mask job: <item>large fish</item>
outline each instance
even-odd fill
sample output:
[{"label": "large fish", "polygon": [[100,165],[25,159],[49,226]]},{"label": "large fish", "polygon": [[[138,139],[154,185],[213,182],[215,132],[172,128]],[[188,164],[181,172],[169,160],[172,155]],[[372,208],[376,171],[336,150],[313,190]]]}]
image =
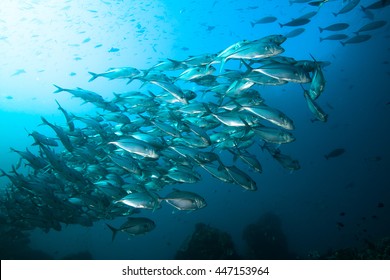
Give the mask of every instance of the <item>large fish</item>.
[{"label": "large fish", "polygon": [[196,210],[203,208],[207,206],[207,204],[204,198],[199,195],[195,193],[186,191],[182,191],[175,189],[174,190],[174,191],[168,194],[162,199],[166,201],[166,202],[174,207],[179,210],[193,211]]},{"label": "large fish", "polygon": [[131,236],[141,235],[146,233],[149,232],[155,228],[155,222],[147,218],[141,217],[129,217],[127,221],[118,228],[116,228],[108,224],[106,224],[110,229],[112,232],[112,241],[114,240],[118,231],[120,231],[126,233]]}]

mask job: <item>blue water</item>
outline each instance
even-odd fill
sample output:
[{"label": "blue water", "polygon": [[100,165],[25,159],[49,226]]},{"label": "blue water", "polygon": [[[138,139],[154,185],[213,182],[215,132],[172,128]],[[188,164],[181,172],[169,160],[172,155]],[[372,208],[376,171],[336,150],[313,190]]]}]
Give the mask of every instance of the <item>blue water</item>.
[{"label": "blue water", "polygon": [[[97,92],[107,99],[112,99],[112,92],[122,92],[138,88],[140,84],[126,85],[126,81],[100,78],[90,83],[88,71],[100,73],[111,67],[131,66],[140,69],[146,69],[167,58],[182,60],[192,55],[216,53],[241,40],[255,40],[271,34],[286,34],[296,27],[280,27],[278,22],[285,23],[306,13],[318,10],[317,14],[304,27],[306,32],[283,43],[284,55],[300,59],[311,59],[310,54],[318,60],[331,62],[324,69],[326,84],[325,90],[318,102],[329,115],[327,123],[313,122],[299,85],[269,86],[257,88],[267,103],[284,112],[294,120],[296,141],[283,145],[282,151],[299,160],[301,170],[288,172],[256,145],[250,148],[251,153],[256,154],[263,167],[263,174],[249,172],[259,188],[256,192],[246,191],[236,185],[223,183],[203,172],[202,181],[196,184],[173,186],[198,193],[207,200],[207,207],[190,213],[177,211],[165,204],[157,211],[142,210],[143,216],[153,219],[157,228],[145,235],[132,237],[119,233],[111,242],[111,232],[105,222],[119,227],[126,219],[102,220],[89,227],[63,224],[61,232],[50,230],[47,234],[38,228],[30,232],[29,248],[42,251],[56,259],[82,251],[88,251],[94,259],[172,259],[177,251],[192,233],[197,223],[201,222],[224,231],[231,235],[238,253],[244,258],[248,249],[242,234],[247,225],[255,223],[264,214],[271,212],[279,218],[292,258],[308,258],[314,253],[323,254],[332,249],[365,246],[365,240],[373,241],[390,235],[390,133],[390,25],[367,32],[373,37],[365,42],[343,46],[337,41],[319,41],[320,36],[331,35],[330,31],[319,32],[318,28],[341,22],[349,23],[350,28],[337,32],[353,36],[354,31],[369,22],[359,5],[350,12],[335,17],[332,13],[341,10],[344,1],[328,1],[319,9],[306,3],[290,5],[288,1],[179,1],[175,0],[159,1],[17,1],[5,0],[0,11],[0,159],[0,168],[8,172],[18,161],[18,154],[10,152],[9,146],[21,151],[28,147],[33,151],[37,151],[26,131],[35,130],[54,137],[53,131],[41,124],[40,115],[54,123],[64,125],[63,115],[57,109],[55,99],[70,112],[82,116],[94,114],[95,107],[65,93],[53,94],[55,84],[68,88],[80,87]],[[390,19],[390,7],[372,11],[375,20]],[[277,16],[276,22],[251,26],[251,22],[266,16]],[[345,148],[345,154],[326,160],[323,156],[336,148]],[[4,188],[10,183],[6,177],[0,177],[0,183]],[[359,4],[366,6],[374,2],[366,0]],[[221,155],[231,165],[231,156]],[[240,165],[243,170],[248,170],[246,166]],[[227,62],[226,67],[235,63]]]}]

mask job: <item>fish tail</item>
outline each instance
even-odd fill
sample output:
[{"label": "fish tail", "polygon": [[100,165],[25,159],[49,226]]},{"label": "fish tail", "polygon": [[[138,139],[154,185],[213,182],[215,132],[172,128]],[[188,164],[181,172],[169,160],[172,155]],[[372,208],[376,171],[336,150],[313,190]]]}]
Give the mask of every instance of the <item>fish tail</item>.
[{"label": "fish tail", "polygon": [[322,33],[324,29],[320,27],[319,28],[320,33]]},{"label": "fish tail", "polygon": [[343,45],[341,46],[345,46],[345,42],[340,41],[340,43]]},{"label": "fish tail", "polygon": [[322,37],[319,38],[319,39],[321,43],[324,39]]},{"label": "fish tail", "polygon": [[54,91],[54,93],[58,93],[64,91],[65,91],[65,89],[58,86],[54,84],[53,84],[57,89],[58,90]]},{"label": "fish tail", "polygon": [[91,72],[87,72],[91,75],[93,76],[87,81],[90,82],[94,80],[98,77],[99,77],[99,74],[98,74]]},{"label": "fish tail", "polygon": [[361,5],[362,6],[360,6],[363,12],[365,12],[366,8],[365,7]]},{"label": "fish tail", "polygon": [[252,29],[255,25],[255,24],[252,20],[252,22],[250,22]]},{"label": "fish tail", "polygon": [[331,13],[336,17],[337,17],[338,13]]},{"label": "fish tail", "polygon": [[282,29],[283,25],[284,26],[282,23],[278,23]]},{"label": "fish tail", "polygon": [[115,238],[117,233],[119,230],[110,225],[106,223],[106,224],[108,227],[112,232],[112,240],[113,242]]},{"label": "fish tail", "polygon": [[324,156],[327,161],[329,158],[329,156],[325,155]]}]

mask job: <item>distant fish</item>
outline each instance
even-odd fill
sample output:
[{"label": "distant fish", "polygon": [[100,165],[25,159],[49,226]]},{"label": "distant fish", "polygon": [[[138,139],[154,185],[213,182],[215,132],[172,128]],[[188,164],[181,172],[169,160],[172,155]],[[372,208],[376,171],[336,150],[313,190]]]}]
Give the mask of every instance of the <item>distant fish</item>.
[{"label": "distant fish", "polygon": [[341,216],[345,216],[347,214],[344,212],[340,212],[339,215]]},{"label": "distant fish", "polygon": [[336,224],[339,230],[341,230],[345,225],[342,223],[341,222],[337,222]]},{"label": "distant fish", "polygon": [[379,208],[383,208],[384,207],[384,203],[380,202],[377,204],[378,209]]},{"label": "distant fish", "polygon": [[285,35],[286,38],[292,38],[297,36],[301,34],[305,31],[305,28],[297,28],[291,31],[286,34]]},{"label": "distant fish", "polygon": [[82,43],[86,43],[92,40],[88,37],[89,38],[84,39],[82,42]]},{"label": "distant fish", "polygon": [[367,9],[380,9],[390,5],[390,0],[380,0],[376,2],[375,2],[372,4],[366,7],[361,6],[362,10],[365,11]]},{"label": "distant fish", "polygon": [[253,27],[258,24],[263,24],[275,22],[277,19],[276,17],[272,16],[266,16],[268,17],[264,17],[260,19],[253,21],[250,22],[251,26]]},{"label": "distant fish", "polygon": [[116,52],[121,51],[119,50],[121,49],[117,48],[112,47],[108,52]]},{"label": "distant fish", "polygon": [[347,13],[354,9],[358,4],[359,4],[360,0],[350,0],[352,1],[348,1],[348,3],[344,6],[343,7],[339,12],[334,13],[333,12],[334,16],[338,16],[336,15]]},{"label": "distant fish", "polygon": [[23,69],[19,69],[15,71],[16,72],[12,74],[11,77],[14,76],[16,76],[27,72]]},{"label": "distant fish", "polygon": [[357,35],[351,38],[346,41],[340,41],[340,42],[344,47],[347,44],[352,44],[361,43],[366,41],[370,39],[371,37],[371,35]]},{"label": "distant fish", "polygon": [[324,30],[329,31],[340,31],[348,28],[349,26],[349,24],[345,23],[335,23],[337,24],[333,24],[326,27],[321,28],[320,26],[319,28],[321,34]]},{"label": "distant fish", "polygon": [[310,19],[304,18],[296,18],[298,19],[294,19],[289,22],[282,24],[283,23],[279,23],[280,27],[289,26],[299,26],[304,25],[310,22]]},{"label": "distant fish", "polygon": [[13,99],[13,97],[9,95],[5,97],[6,99],[11,100]]},{"label": "distant fish", "polygon": [[325,37],[320,37],[320,42],[324,41],[325,40],[344,40],[348,38],[349,37],[345,34],[335,34]]},{"label": "distant fish", "polygon": [[324,157],[328,160],[329,158],[333,158],[338,157],[345,153],[346,150],[343,148],[337,148],[333,150],[328,153],[329,154],[324,155]]},{"label": "distant fish", "polygon": [[312,11],[310,12],[309,12],[305,14],[304,14],[301,16],[295,19],[310,19],[316,15],[317,13],[317,11]]},{"label": "distant fish", "polygon": [[311,0],[289,0],[290,5],[295,4],[300,4],[309,2]]},{"label": "distant fish", "polygon": [[386,25],[387,23],[387,21],[383,20],[379,20],[377,21],[371,22],[363,26],[358,30],[355,32],[353,33],[358,34],[361,32],[369,31],[373,30],[378,29]]},{"label": "distant fish", "polygon": [[69,72],[69,76],[75,76],[77,74],[75,72],[71,72],[70,74]]},{"label": "distant fish", "polygon": [[102,44],[97,44],[97,46],[96,44],[94,48],[99,48],[103,46]]},{"label": "distant fish", "polygon": [[320,7],[325,3],[329,1],[330,0],[322,0],[318,1],[315,1],[307,3],[312,6]]}]

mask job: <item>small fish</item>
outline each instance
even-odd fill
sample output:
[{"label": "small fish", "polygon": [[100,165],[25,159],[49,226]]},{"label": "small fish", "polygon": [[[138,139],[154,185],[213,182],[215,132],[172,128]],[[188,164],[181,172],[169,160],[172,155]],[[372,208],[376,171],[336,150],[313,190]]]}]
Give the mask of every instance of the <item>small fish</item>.
[{"label": "small fish", "polygon": [[329,1],[330,0],[322,0],[318,1],[315,1],[307,3],[312,6],[319,7],[320,7],[325,3]]},{"label": "small fish", "polygon": [[325,40],[344,40],[348,38],[349,37],[345,34],[335,34],[325,37],[320,37],[320,42],[324,41]]},{"label": "small fish", "polygon": [[94,48],[99,48],[103,46],[102,44],[97,44],[97,46],[96,44]]},{"label": "small fish", "polygon": [[301,34],[305,31],[305,28],[297,28],[291,31],[286,34],[285,35],[286,38],[292,38],[297,36]]},{"label": "small fish", "polygon": [[334,15],[335,16],[349,12],[352,10],[359,4],[360,0],[350,0],[352,1],[348,1],[348,3],[344,6],[343,6],[339,12],[333,13]]},{"label": "small fish", "polygon": [[334,158],[340,156],[346,152],[347,151],[343,148],[337,148],[333,150],[328,153],[329,154],[324,155],[324,157],[328,160],[330,158]]},{"label": "small fish", "polygon": [[345,23],[335,23],[337,24],[333,24],[326,27],[321,28],[320,26],[319,28],[321,34],[324,30],[329,31],[340,31],[348,28],[349,26],[349,24]]},{"label": "small fish", "polygon": [[358,34],[361,32],[369,31],[373,30],[378,29],[386,25],[387,23],[387,21],[383,20],[377,20],[379,21],[374,21],[367,24],[363,26],[358,30],[355,32],[353,33]]},{"label": "small fish", "polygon": [[107,51],[112,53],[113,52],[117,52],[121,50],[118,48],[113,47],[109,50]]},{"label": "small fish", "polygon": [[285,23],[284,24],[280,23],[279,24],[281,28],[285,26],[299,26],[304,25],[310,22],[310,19],[304,18],[296,18],[298,19],[294,19],[289,22]]},{"label": "small fish", "polygon": [[340,41],[340,42],[344,47],[347,44],[352,44],[361,43],[366,41],[370,39],[371,37],[371,35],[357,35],[351,38],[346,41]]},{"label": "small fish", "polygon": [[345,216],[347,214],[345,212],[341,212],[340,211],[339,216]]},{"label": "small fish", "polygon": [[336,224],[339,230],[341,230],[345,225],[344,224],[340,222],[336,222]]},{"label": "small fish", "polygon": [[384,203],[383,202],[379,202],[377,205],[378,208],[383,208],[384,207]]},{"label": "small fish", "polygon": [[19,69],[15,71],[16,72],[12,74],[11,77],[14,76],[15,76],[26,73],[27,72],[23,69]]},{"label": "small fish", "polygon": [[253,21],[250,22],[251,26],[253,27],[258,24],[265,24],[274,22],[278,19],[276,17],[272,16],[266,16],[268,17],[264,17],[260,19]]},{"label": "small fish", "polygon": [[6,99],[10,100],[14,99],[12,98],[14,97],[9,95],[5,97]]},{"label": "small fish", "polygon": [[84,39],[82,42],[82,43],[86,43],[90,41],[92,39],[88,37],[89,38]]}]

